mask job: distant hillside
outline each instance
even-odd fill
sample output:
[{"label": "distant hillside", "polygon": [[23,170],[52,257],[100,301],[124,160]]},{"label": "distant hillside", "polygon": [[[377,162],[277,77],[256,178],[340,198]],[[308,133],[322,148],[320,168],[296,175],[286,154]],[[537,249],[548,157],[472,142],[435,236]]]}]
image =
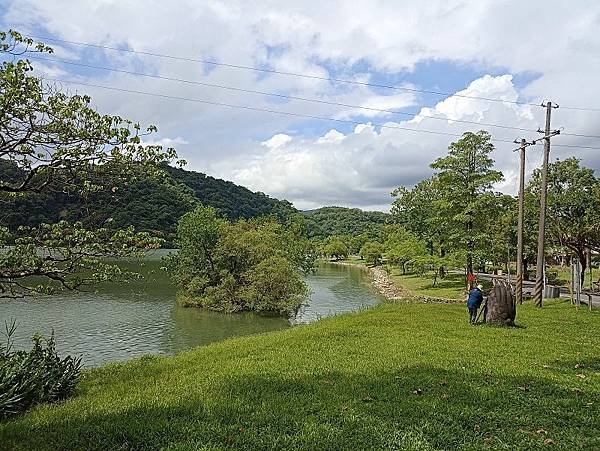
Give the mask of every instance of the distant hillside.
[{"label": "distant hillside", "polygon": [[364,211],[357,208],[333,207],[325,207],[314,210],[302,211],[305,216],[307,223],[309,236],[322,238],[333,235],[351,235],[356,236],[364,233],[372,237],[376,237],[384,224],[392,222],[392,217],[390,214],[376,211]]},{"label": "distant hillside", "polygon": [[[65,219],[73,221],[81,220],[93,227],[103,223],[108,218],[113,218],[112,226],[117,227],[124,227],[132,225],[139,230],[152,231],[168,239],[172,237],[179,217],[192,208],[195,200],[214,207],[225,217],[231,220],[254,217],[271,214],[284,217],[297,212],[291,203],[272,198],[260,192],[253,192],[244,187],[194,171],[165,167],[170,176],[163,180],[139,180],[113,190],[107,189],[84,198],[59,192],[49,192],[38,194],[32,194],[16,199],[0,199],[0,223],[14,230],[20,225],[29,225],[34,226],[44,222],[50,223]],[[22,177],[19,171],[9,162],[0,159],[0,180],[17,181]]]}]

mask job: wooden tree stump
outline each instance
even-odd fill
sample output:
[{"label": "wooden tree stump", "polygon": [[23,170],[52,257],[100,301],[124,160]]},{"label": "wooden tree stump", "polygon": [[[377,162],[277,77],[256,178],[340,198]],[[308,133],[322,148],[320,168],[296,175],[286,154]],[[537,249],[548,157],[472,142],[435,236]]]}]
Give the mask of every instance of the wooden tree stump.
[{"label": "wooden tree stump", "polygon": [[514,326],[514,323],[516,315],[516,302],[514,294],[511,289],[510,285],[505,280],[496,280],[494,285],[488,296],[486,307],[484,313],[486,323],[495,325],[510,326]]}]

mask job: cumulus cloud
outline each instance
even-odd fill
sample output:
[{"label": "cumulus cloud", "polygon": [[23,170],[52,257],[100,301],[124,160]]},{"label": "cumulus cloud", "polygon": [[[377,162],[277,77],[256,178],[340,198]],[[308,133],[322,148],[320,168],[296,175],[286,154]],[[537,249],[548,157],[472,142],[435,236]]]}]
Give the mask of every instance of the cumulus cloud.
[{"label": "cumulus cloud", "polygon": [[[410,185],[430,173],[428,164],[444,153],[454,134],[486,127],[498,139],[533,138],[544,119],[543,108],[470,99],[466,95],[538,103],[547,98],[565,106],[600,107],[600,57],[600,6],[599,2],[459,0],[392,2],[382,0],[277,2],[265,0],[248,5],[243,0],[168,3],[148,0],[141,9],[135,2],[46,0],[1,1],[1,27],[65,39],[311,75],[318,78],[303,78],[61,44],[56,44],[60,58],[127,70],[365,107],[371,110],[291,100],[97,70],[80,70],[73,66],[34,61],[38,74],[172,96],[297,113],[301,116],[224,108],[209,104],[74,86],[70,89],[90,93],[100,111],[132,118],[145,124],[157,124],[161,133],[152,140],[174,144],[191,169],[207,172],[295,202],[300,208],[336,204],[384,209],[390,204],[389,191],[399,185]],[[404,76],[419,74],[419,65],[445,61],[449,70],[468,68],[478,75],[460,81],[467,88],[434,102],[430,96],[322,80],[328,77],[436,90],[439,82],[457,75],[441,71],[405,85]],[[600,113],[561,108],[553,112],[553,124],[565,131],[600,135]],[[553,157],[580,156],[589,167],[600,168],[600,151],[558,147],[560,143],[599,147],[600,143],[592,138],[562,135],[554,139]],[[516,159],[510,143],[498,143],[494,157],[507,179],[497,189],[514,192]],[[354,122],[324,124],[301,115],[327,117]],[[529,148],[530,169],[539,162],[540,148]],[[417,114],[410,118],[376,110],[409,110]],[[528,131],[488,127],[483,123],[516,126]],[[398,127],[434,131],[451,135],[412,132]]]},{"label": "cumulus cloud", "polygon": [[[521,127],[536,130],[538,117],[532,113],[532,106],[509,103],[486,103],[478,108],[468,98],[452,96],[429,108],[424,108],[414,119],[397,122],[387,122],[378,127],[370,123],[359,124],[350,132],[345,134],[333,129],[321,136],[311,139],[278,134],[268,140],[249,157],[245,155],[229,160],[218,167],[219,174],[229,174],[234,181],[277,196],[286,197],[301,208],[308,208],[316,205],[340,203],[346,205],[385,210],[389,208],[390,192],[401,184],[409,186],[431,174],[429,164],[445,153],[449,142],[459,139],[465,128],[474,131],[480,128],[476,125],[466,126],[458,121],[467,119],[478,122],[503,124],[508,121]],[[509,75],[494,77],[486,75],[474,81],[464,90],[460,92],[459,96],[489,96],[493,94],[505,100],[515,100],[518,94]],[[497,185],[497,189],[512,193],[516,191],[516,155],[512,152],[513,144],[501,142],[495,144],[497,148],[493,155],[498,165],[505,173],[505,180]],[[412,130],[422,130],[424,126],[433,133],[426,135]]]}]

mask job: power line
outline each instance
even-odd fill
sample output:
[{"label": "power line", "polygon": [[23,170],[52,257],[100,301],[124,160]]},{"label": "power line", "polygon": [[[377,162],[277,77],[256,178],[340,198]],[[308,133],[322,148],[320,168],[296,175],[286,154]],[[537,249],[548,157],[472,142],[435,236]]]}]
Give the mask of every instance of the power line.
[{"label": "power line", "polygon": [[358,85],[379,88],[445,96],[452,96],[462,98],[487,101],[540,107],[540,104],[535,103],[514,101],[509,100],[460,94],[434,90],[428,90],[367,82],[329,77],[276,70],[236,64],[219,62],[210,60],[188,57],[177,56],[153,52],[137,50],[83,42],[67,40],[49,37],[36,36],[30,35],[30,38],[42,40],[96,48],[107,50],[137,54],[156,57],[182,61],[193,62],[204,64],[259,72],[290,76],[325,81]]},{"label": "power line", "polygon": [[585,111],[600,112],[600,108],[583,107],[565,106],[561,105],[560,108],[565,109],[574,110]]},{"label": "power line", "polygon": [[553,144],[553,147],[575,148],[587,149],[600,150],[600,147],[588,146],[575,145],[563,144]]},{"label": "power line", "polygon": [[[203,99],[191,98],[129,89],[95,84],[76,81],[50,78],[43,79],[49,81],[93,87],[110,90],[144,95],[175,100],[199,103],[216,106],[253,111],[264,112],[289,116],[300,117],[318,120],[351,124],[356,125],[365,125],[365,121],[358,121],[347,119],[332,118],[288,111],[268,109],[243,105],[231,104]],[[422,129],[417,129],[381,123],[370,122],[371,125],[383,128],[401,130],[414,132],[457,137],[462,137],[462,134]],[[493,138],[492,141],[512,144],[514,141],[502,139]]]},{"label": "power line", "polygon": [[[164,76],[122,69],[100,66],[60,59],[32,56],[29,58],[33,59],[65,64],[131,75],[196,85],[207,87],[268,96],[321,104],[366,110],[398,115],[402,115],[412,117],[419,115],[419,113],[407,112],[363,106],[317,99],[263,91],[192,80]],[[425,116],[424,119],[430,119],[470,124],[475,125],[530,132],[536,132],[536,130],[524,128],[490,123],[430,116]]]},{"label": "power line", "polygon": [[600,135],[591,135],[575,133],[563,133],[562,130],[560,134],[566,136],[573,136],[578,137],[593,138],[600,139]]},{"label": "power line", "polygon": [[[49,81],[93,87],[115,91],[131,93],[175,100],[192,102],[237,109],[270,113],[333,122],[346,123],[356,125],[365,125],[365,121],[358,121],[347,119],[332,118],[288,111],[279,110],[275,110],[244,105],[231,104],[201,99],[178,96],[135,90],[75,81],[49,78],[43,79]],[[425,133],[430,134],[458,137],[462,137],[462,134],[422,129],[414,129],[406,127],[392,125],[385,123],[369,122],[371,125],[383,128]],[[600,150],[600,147],[583,146],[563,144],[558,144],[553,147],[561,147],[591,149]],[[514,144],[514,141],[496,138],[492,138],[490,141]]]}]

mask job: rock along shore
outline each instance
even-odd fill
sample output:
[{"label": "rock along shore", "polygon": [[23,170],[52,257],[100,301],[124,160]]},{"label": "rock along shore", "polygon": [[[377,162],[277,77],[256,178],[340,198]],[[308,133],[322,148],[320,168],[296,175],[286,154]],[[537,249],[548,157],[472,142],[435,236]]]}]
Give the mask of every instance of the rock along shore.
[{"label": "rock along shore", "polygon": [[378,266],[374,267],[348,262],[328,261],[330,263],[352,266],[363,268],[369,272],[372,280],[372,284],[379,293],[387,299],[391,301],[417,301],[429,303],[462,303],[462,300],[451,299],[432,296],[418,295],[402,286],[398,286],[390,277],[386,270],[382,267]]}]

